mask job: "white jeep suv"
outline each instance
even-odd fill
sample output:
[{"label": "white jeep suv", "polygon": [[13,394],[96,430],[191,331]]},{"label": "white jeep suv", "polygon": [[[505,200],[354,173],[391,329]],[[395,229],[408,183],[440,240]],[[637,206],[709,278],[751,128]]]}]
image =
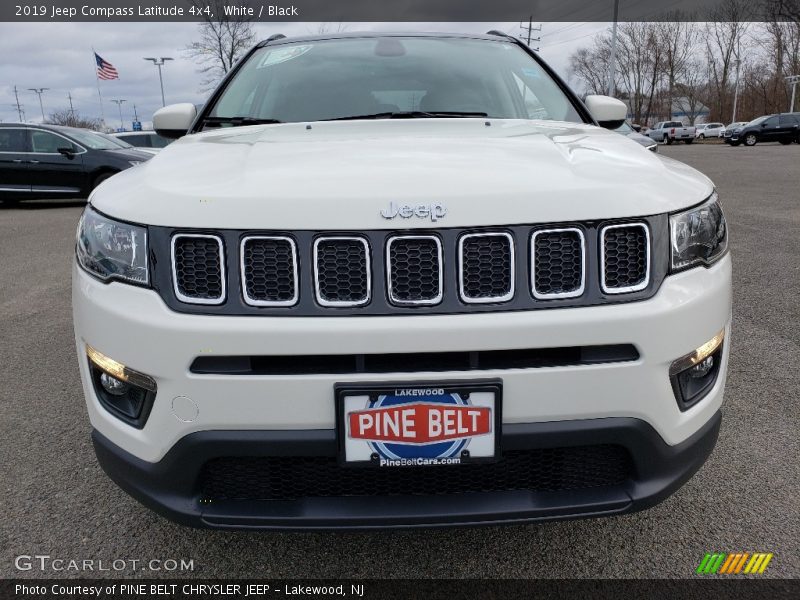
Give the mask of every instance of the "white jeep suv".
[{"label": "white jeep suv", "polygon": [[79,224],[73,280],[74,325],[82,380],[99,463],[112,479],[144,504],[181,523],[218,528],[359,528],[473,524],[620,514],[652,506],[681,486],[707,459],[717,439],[729,348],[731,269],[725,220],[712,182],[689,166],[653,153],[612,131],[625,118],[625,105],[611,98],[590,95],[584,104],[526,45],[503,35],[393,35],[380,33],[269,39],[248,52],[197,114],[191,104],[167,106],[153,117],[159,134],[180,138],[152,160],[97,187]]}]

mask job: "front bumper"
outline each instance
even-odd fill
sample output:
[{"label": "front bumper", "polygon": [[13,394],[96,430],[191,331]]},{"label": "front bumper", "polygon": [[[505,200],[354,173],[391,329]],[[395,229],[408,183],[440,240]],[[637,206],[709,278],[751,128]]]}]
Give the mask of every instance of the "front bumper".
[{"label": "front bumper", "polygon": [[[502,445],[505,451],[536,448],[556,448],[573,445],[619,444],[628,449],[633,463],[630,477],[617,485],[559,491],[509,490],[452,495],[404,496],[322,497],[279,500],[205,502],[201,497],[199,475],[204,464],[215,457],[292,456],[335,456],[337,447],[334,431],[326,430],[288,432],[274,431],[210,431],[194,433],[182,439],[157,464],[143,461],[119,448],[97,431],[93,432],[94,447],[102,468],[119,486],[147,506],[174,521],[191,526],[232,529],[352,529],[451,526],[527,522],[622,514],[649,508],[674,492],[700,468],[715,447],[722,417],[718,411],[700,429],[682,443],[672,446],[665,443],[654,429],[639,419],[619,418],[508,425],[503,428]],[[433,469],[465,469],[469,466],[433,467]]]},{"label": "front bumper", "polygon": [[[692,269],[666,278],[654,298],[641,302],[547,310],[427,316],[313,317],[235,317],[181,314],[171,311],[154,291],[118,283],[102,284],[75,267],[73,275],[73,307],[79,364],[98,457],[103,468],[129,493],[171,518],[189,524],[222,527],[295,528],[401,526],[517,521],[622,513],[648,507],[670,494],[704,462],[716,440],[730,345],[731,261],[728,255],[709,269]],[[405,496],[305,497],[291,500],[202,502],[200,475],[206,460],[226,456],[335,456],[335,383],[464,381],[471,378],[503,381],[502,450],[616,443],[626,448],[633,462],[629,477],[612,485],[556,491],[500,491],[475,494]],[[188,370],[194,359],[206,355],[318,355],[506,350],[618,344],[634,344],[640,358],[626,362],[518,369],[334,375],[270,375],[196,374]],[[109,413],[95,396],[85,354],[87,345],[156,380],[158,391],[147,422],[138,430]],[[708,341],[724,328],[726,332],[719,377],[704,399],[683,412],[679,409],[668,375],[670,363]]]}]

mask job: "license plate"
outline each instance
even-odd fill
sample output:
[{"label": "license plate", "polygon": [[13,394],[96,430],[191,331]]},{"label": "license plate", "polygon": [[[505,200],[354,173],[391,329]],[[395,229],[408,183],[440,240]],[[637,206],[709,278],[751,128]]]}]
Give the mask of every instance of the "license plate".
[{"label": "license plate", "polygon": [[337,424],[340,463],[353,466],[406,467],[453,465],[493,461],[499,457],[501,390],[501,382],[494,380],[462,383],[420,383],[349,385],[341,384],[336,386]]}]

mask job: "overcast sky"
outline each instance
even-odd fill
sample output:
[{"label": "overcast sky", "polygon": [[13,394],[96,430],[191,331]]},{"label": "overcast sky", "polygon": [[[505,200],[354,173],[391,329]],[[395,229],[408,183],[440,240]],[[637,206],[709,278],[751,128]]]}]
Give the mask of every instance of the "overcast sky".
[{"label": "overcast sky", "polygon": [[[149,125],[153,113],[161,104],[157,68],[141,58],[147,56],[169,56],[177,59],[164,67],[164,82],[167,103],[184,102],[202,103],[204,99],[196,64],[182,51],[197,35],[197,23],[0,23],[0,122],[18,121],[14,93],[15,84],[28,122],[42,121],[38,97],[27,88],[49,88],[42,96],[46,116],[55,110],[69,108],[68,93],[72,94],[74,108],[83,115],[93,117],[101,115],[92,49],[117,68],[121,79],[100,82],[105,117],[110,126],[119,127],[119,111],[111,99],[124,99],[123,118],[126,128],[130,129],[135,105],[140,120]],[[592,36],[608,27],[605,23],[543,23],[540,42],[541,56],[563,77],[568,78],[568,57],[575,49],[592,41]],[[352,23],[340,25],[347,31],[381,30],[388,31],[450,31],[483,33],[492,29],[499,29],[513,35],[522,35],[518,23]],[[319,23],[255,23],[258,40],[279,32],[288,36],[315,33],[319,30]]]}]

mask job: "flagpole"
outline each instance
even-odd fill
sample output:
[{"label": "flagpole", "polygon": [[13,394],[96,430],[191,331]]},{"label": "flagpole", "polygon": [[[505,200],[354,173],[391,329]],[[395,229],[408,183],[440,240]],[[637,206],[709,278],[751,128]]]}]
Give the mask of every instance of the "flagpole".
[{"label": "flagpole", "polygon": [[107,126],[106,125],[104,112],[103,101],[100,87],[99,82],[99,78],[97,64],[97,55],[93,46],[92,48],[93,56],[94,70],[96,81],[98,94],[100,102],[101,114],[101,119],[104,130]]}]

